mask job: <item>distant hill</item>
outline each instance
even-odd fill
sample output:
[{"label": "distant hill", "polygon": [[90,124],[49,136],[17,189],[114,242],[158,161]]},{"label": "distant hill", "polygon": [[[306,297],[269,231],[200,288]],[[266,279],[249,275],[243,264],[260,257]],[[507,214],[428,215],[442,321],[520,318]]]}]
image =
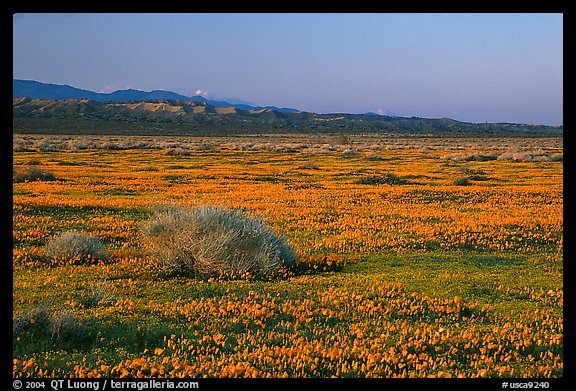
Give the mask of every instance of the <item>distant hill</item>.
[{"label": "distant hill", "polygon": [[[394,117],[370,114],[319,114],[307,112],[284,112],[270,108],[244,109],[232,106],[221,107],[210,104],[207,99],[189,100],[160,99],[113,101],[99,101],[88,99],[71,99],[55,100],[24,98],[14,98],[13,103],[13,133],[43,133],[136,134],[157,135],[166,134],[189,135],[221,135],[267,133],[380,133],[424,135],[508,135],[558,136],[563,134],[563,127],[501,123],[488,123],[478,124],[462,122],[447,118],[437,119]],[[130,92],[130,98],[139,96]]]},{"label": "distant hill", "polygon": [[299,110],[288,108],[279,108],[271,106],[264,107],[247,105],[244,101],[237,100],[238,103],[232,103],[221,101],[209,100],[201,96],[194,96],[188,97],[170,91],[156,90],[147,92],[133,89],[120,90],[109,93],[99,93],[66,85],[58,85],[29,80],[13,79],[13,98],[26,98],[55,100],[78,99],[87,99],[102,102],[106,102],[136,100],[147,100],[164,99],[203,102],[215,107],[237,107],[244,110],[260,110],[266,108],[282,112],[298,112]]}]

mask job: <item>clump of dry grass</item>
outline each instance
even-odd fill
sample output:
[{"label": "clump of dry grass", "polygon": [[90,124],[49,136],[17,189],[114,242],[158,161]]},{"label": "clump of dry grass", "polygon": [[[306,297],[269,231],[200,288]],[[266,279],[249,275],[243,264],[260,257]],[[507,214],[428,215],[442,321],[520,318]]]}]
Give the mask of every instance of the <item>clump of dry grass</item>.
[{"label": "clump of dry grass", "polygon": [[17,143],[14,143],[13,147],[13,151],[16,152],[35,152],[35,150],[25,145]]},{"label": "clump of dry grass", "polygon": [[54,312],[45,304],[41,304],[29,310],[13,321],[13,335],[16,337],[22,337],[29,334],[49,336],[53,342],[56,341],[68,340],[83,336],[86,331],[85,326],[85,322],[80,319],[71,311]]},{"label": "clump of dry grass", "polygon": [[46,304],[34,307],[13,321],[13,334],[16,336],[20,336],[34,328],[41,330],[48,330],[50,327],[52,313]]},{"label": "clump of dry grass", "polygon": [[462,166],[457,168],[457,171],[460,173],[474,175],[485,175],[485,173],[483,170],[479,169],[473,169],[468,167]]},{"label": "clump of dry grass", "polygon": [[69,311],[64,311],[62,312],[53,314],[50,320],[50,328],[49,328],[52,340],[60,340],[69,339],[79,334],[83,334],[84,330],[83,324],[76,316],[73,312]]},{"label": "clump of dry grass", "polygon": [[51,239],[46,246],[45,250],[48,257],[54,260],[72,263],[89,263],[108,259],[106,252],[103,250],[102,245],[98,238],[86,233],[73,230],[63,232]]},{"label": "clump of dry grass", "polygon": [[454,185],[457,186],[466,186],[470,185],[470,179],[467,177],[459,177],[461,178],[456,178],[453,182]]},{"label": "clump of dry grass", "polygon": [[104,305],[109,305],[115,301],[115,294],[110,291],[107,279],[105,278],[90,285],[87,294],[81,299],[81,303],[87,308],[92,308]]},{"label": "clump of dry grass", "polygon": [[161,170],[158,167],[154,166],[146,166],[138,169],[136,169],[136,171],[149,172],[156,172]]},{"label": "clump of dry grass", "polygon": [[534,151],[528,151],[517,149],[512,149],[504,152],[490,153],[461,153],[446,155],[442,156],[442,159],[456,161],[484,161],[495,160],[506,161],[529,162],[546,162],[563,161],[563,153],[552,154],[541,149]]},{"label": "clump of dry grass", "polygon": [[373,185],[379,185],[383,184],[394,185],[402,185],[410,183],[406,178],[401,177],[396,174],[388,172],[383,173],[378,175],[370,175],[364,176],[356,180],[356,183],[360,184]]},{"label": "clump of dry grass", "polygon": [[191,152],[190,151],[183,148],[177,147],[175,148],[171,148],[164,150],[163,154],[165,155],[174,156],[190,156],[191,154]]},{"label": "clump of dry grass", "polygon": [[199,206],[192,208],[170,205],[156,205],[153,217],[142,225],[142,230],[145,247],[160,260],[162,267],[169,272],[184,271],[203,276],[210,275],[242,276],[247,274],[258,275],[273,275],[283,266],[291,266],[297,258],[295,251],[285,238],[277,234],[261,220],[252,218],[237,210],[210,206]]},{"label": "clump of dry grass", "polygon": [[22,170],[13,170],[13,181],[19,183],[19,182],[40,181],[53,181],[57,179],[53,173],[47,172],[34,165],[28,165]]},{"label": "clump of dry grass", "polygon": [[498,156],[498,160],[506,160],[524,162],[542,162],[559,161],[563,161],[563,154],[551,154],[542,150],[533,151],[533,152],[513,150],[505,152]]},{"label": "clump of dry grass", "polygon": [[319,167],[311,161],[308,161],[306,162],[298,167],[298,168],[302,169],[311,170],[319,170]]},{"label": "clump of dry grass", "polygon": [[334,145],[349,145],[351,142],[350,136],[349,136],[345,134],[339,134],[341,135],[337,135],[331,139],[330,140],[331,144]]},{"label": "clump of dry grass", "polygon": [[366,154],[366,159],[369,160],[373,161],[382,160],[381,157],[375,152],[373,151]]},{"label": "clump of dry grass", "polygon": [[37,158],[33,158],[29,160],[27,164],[29,166],[37,166],[41,164],[40,160],[36,159]]},{"label": "clump of dry grass", "polygon": [[496,160],[499,155],[497,154],[475,153],[457,153],[459,154],[446,155],[441,158],[447,160],[460,161],[485,161]]}]

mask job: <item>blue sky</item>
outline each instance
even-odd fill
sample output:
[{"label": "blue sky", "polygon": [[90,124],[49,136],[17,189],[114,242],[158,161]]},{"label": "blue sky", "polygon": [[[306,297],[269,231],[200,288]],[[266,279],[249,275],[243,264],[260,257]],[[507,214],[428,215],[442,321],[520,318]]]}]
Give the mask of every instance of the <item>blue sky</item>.
[{"label": "blue sky", "polygon": [[203,94],[211,99],[235,98],[261,105],[272,105],[322,113],[331,112],[377,112],[396,115],[435,118],[447,117],[470,122],[512,122],[563,125],[563,15],[559,14],[315,14],[16,14],[13,18],[13,78],[68,85],[91,90],[108,92],[123,88],[172,90],[186,95]]}]

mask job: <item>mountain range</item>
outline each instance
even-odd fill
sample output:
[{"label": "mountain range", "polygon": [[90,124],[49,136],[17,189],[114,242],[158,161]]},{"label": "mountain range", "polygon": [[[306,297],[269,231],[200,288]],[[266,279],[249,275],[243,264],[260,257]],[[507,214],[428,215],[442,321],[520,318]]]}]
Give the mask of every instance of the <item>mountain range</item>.
[{"label": "mountain range", "polygon": [[552,126],[504,123],[468,123],[447,118],[433,119],[414,117],[394,117],[372,113],[360,114],[335,113],[331,114],[320,114],[290,109],[280,109],[270,106],[260,107],[209,100],[199,96],[187,97],[168,91],[152,91],[124,90],[106,94],[83,90],[68,86],[46,84],[32,81],[14,80],[13,105],[13,133],[115,134],[176,135],[227,135],[265,133],[269,134],[286,133],[338,133],[436,135],[511,135],[518,136],[529,135],[562,136],[563,126]]},{"label": "mountain range", "polygon": [[225,101],[208,100],[202,96],[196,95],[188,97],[171,91],[160,90],[144,91],[132,89],[118,90],[111,93],[102,93],[81,89],[66,85],[49,84],[31,80],[27,80],[13,79],[13,98],[19,98],[23,97],[37,99],[59,100],[72,99],[86,99],[103,102],[142,100],[152,100],[163,99],[202,102],[214,107],[220,108],[235,107],[244,110],[261,110],[267,108],[276,111],[290,113],[299,111],[299,110],[288,108],[280,108],[273,106],[266,106],[262,107],[249,105],[235,98],[233,104]]}]

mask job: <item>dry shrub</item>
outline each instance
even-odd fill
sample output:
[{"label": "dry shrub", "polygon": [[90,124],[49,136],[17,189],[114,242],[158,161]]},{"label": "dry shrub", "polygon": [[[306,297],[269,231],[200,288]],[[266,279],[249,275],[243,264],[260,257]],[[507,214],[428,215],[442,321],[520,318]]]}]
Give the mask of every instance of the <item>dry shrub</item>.
[{"label": "dry shrub", "polygon": [[29,160],[27,164],[29,166],[37,166],[41,164],[41,163],[38,159],[34,158],[33,158]]},{"label": "dry shrub", "polygon": [[156,172],[161,170],[158,167],[154,166],[146,166],[138,169],[136,169],[136,171],[149,172]]},{"label": "dry shrub", "polygon": [[116,295],[110,292],[108,284],[106,279],[102,280],[90,285],[90,288],[85,297],[81,298],[81,303],[87,308],[92,308],[97,307],[103,305],[108,305],[114,302]]},{"label": "dry shrub", "polygon": [[78,319],[74,313],[70,311],[65,311],[60,313],[54,314],[52,315],[49,328],[52,340],[60,340],[69,339],[74,337],[79,334],[83,334],[83,326],[82,322]]},{"label": "dry shrub", "polygon": [[563,154],[558,154],[552,155],[542,150],[532,152],[520,151],[508,151],[501,154],[498,158],[498,160],[505,160],[523,162],[544,162],[559,161],[563,161]]},{"label": "dry shrub", "polygon": [[66,147],[66,143],[54,142],[44,140],[38,144],[38,147],[41,152],[58,152],[64,150]]},{"label": "dry shrub", "polygon": [[385,172],[380,175],[370,175],[364,176],[356,180],[355,183],[361,184],[372,185],[379,185],[383,184],[394,185],[402,185],[410,183],[406,178],[401,177],[396,174],[388,172]]},{"label": "dry shrub", "polygon": [[460,161],[485,161],[496,160],[499,156],[496,154],[473,153],[466,154],[460,153],[458,154],[446,155],[441,158],[447,160]]},{"label": "dry shrub", "polygon": [[562,161],[563,161],[563,153],[558,153],[560,154],[555,154],[551,155],[549,160],[553,162]]},{"label": "dry shrub", "polygon": [[35,152],[35,150],[26,146],[22,144],[16,144],[16,142],[13,146],[13,151],[16,152]]},{"label": "dry shrub", "polygon": [[163,152],[164,155],[175,156],[190,156],[191,154],[192,153],[188,150],[178,147],[177,148],[173,148],[167,149]]},{"label": "dry shrub", "polygon": [[462,177],[460,178],[456,178],[453,182],[454,185],[459,186],[466,186],[470,185],[470,179],[466,177]]},{"label": "dry shrub", "polygon": [[28,334],[44,336],[50,336],[52,341],[73,340],[82,337],[86,334],[85,322],[80,319],[71,311],[54,312],[46,304],[41,304],[31,309],[13,321],[13,335],[16,337],[22,337]]},{"label": "dry shrub", "polygon": [[334,145],[349,145],[351,142],[351,140],[349,136],[345,134],[339,134],[341,135],[337,135],[331,139],[330,140],[331,144]]},{"label": "dry shrub", "polygon": [[57,179],[54,174],[45,171],[36,166],[32,165],[27,165],[23,171],[13,170],[13,181],[16,182],[42,181],[53,181]]},{"label": "dry shrub", "polygon": [[283,266],[291,266],[297,258],[295,251],[285,238],[278,235],[261,220],[249,217],[237,210],[210,206],[199,206],[192,208],[170,205],[156,205],[152,219],[143,224],[142,229],[145,247],[160,260],[161,264],[168,272],[183,271],[203,276],[210,275],[241,276],[248,274],[257,275],[273,275]]},{"label": "dry shrub", "polygon": [[379,155],[375,152],[371,152],[367,154],[366,155],[366,159],[369,160],[373,161],[382,160]]},{"label": "dry shrub", "polygon": [[91,263],[100,260],[107,260],[107,254],[103,251],[101,243],[98,238],[89,234],[73,230],[61,233],[50,240],[46,246],[45,250],[47,256],[53,260],[69,263]]},{"label": "dry shrub", "polygon": [[303,169],[310,170],[319,170],[319,167],[316,165],[311,161],[308,161],[306,162],[297,168]]},{"label": "dry shrub", "polygon": [[13,322],[13,334],[16,336],[20,336],[28,332],[32,329],[47,330],[50,328],[51,318],[52,314],[48,306],[44,305],[38,305],[17,318]]},{"label": "dry shrub", "polygon": [[483,170],[479,169],[475,169],[467,167],[462,166],[457,168],[457,171],[460,173],[474,175],[485,175],[485,173]]}]

